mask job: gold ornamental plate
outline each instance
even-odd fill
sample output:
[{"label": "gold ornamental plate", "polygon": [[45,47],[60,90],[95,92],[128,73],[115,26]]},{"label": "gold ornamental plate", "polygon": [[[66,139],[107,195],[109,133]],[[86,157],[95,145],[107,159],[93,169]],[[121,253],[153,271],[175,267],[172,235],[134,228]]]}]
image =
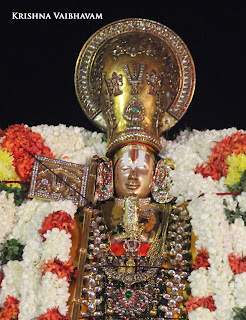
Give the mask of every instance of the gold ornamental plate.
[{"label": "gold ornamental plate", "polygon": [[81,206],[86,205],[85,194],[88,172],[88,167],[81,165],[56,159],[46,157],[42,156],[36,156],[35,158],[29,192],[28,193],[28,197],[33,198],[48,200],[52,201],[67,200],[71,200],[75,204]]}]

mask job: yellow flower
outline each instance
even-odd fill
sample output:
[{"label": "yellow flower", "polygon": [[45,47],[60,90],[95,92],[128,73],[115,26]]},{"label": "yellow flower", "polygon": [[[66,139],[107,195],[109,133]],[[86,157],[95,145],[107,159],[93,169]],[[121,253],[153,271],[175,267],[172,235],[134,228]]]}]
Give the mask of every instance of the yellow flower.
[{"label": "yellow flower", "polygon": [[19,181],[20,179],[16,173],[13,164],[13,157],[9,152],[5,151],[3,151],[0,147],[0,181]]},{"label": "yellow flower", "polygon": [[13,188],[17,187],[20,188],[21,188],[21,184],[19,183],[6,183],[7,186]]},{"label": "yellow flower", "polygon": [[236,156],[233,152],[233,154],[228,156],[226,160],[226,163],[229,165],[228,172],[227,176],[224,183],[229,186],[232,187],[235,183],[239,182],[241,178],[243,173],[246,169],[246,155],[241,153]]}]

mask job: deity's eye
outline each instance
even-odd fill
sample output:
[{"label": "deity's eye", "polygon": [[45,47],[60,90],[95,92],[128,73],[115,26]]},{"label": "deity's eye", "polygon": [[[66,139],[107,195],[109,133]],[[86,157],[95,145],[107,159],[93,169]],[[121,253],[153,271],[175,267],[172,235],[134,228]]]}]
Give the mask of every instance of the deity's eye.
[{"label": "deity's eye", "polygon": [[128,166],[124,166],[124,165],[120,167],[121,170],[126,171],[130,169],[130,167]]}]

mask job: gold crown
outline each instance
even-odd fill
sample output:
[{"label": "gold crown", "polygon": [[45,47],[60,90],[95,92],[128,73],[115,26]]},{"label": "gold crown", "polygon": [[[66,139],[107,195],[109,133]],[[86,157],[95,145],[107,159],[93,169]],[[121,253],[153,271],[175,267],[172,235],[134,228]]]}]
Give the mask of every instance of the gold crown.
[{"label": "gold crown", "polygon": [[75,73],[75,84],[77,97],[88,118],[108,134],[108,154],[126,144],[141,143],[151,147],[156,151],[161,151],[160,137],[163,131],[170,129],[185,113],[193,96],[195,85],[195,73],[194,64],[189,51],[183,41],[171,30],[165,26],[153,21],[142,19],[125,19],[110,24],[97,31],[84,45],[78,57]]}]

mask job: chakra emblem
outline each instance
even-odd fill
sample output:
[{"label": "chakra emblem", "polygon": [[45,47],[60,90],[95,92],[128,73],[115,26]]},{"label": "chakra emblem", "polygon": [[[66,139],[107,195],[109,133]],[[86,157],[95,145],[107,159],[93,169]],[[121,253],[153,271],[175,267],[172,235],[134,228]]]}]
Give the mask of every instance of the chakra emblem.
[{"label": "chakra emblem", "polygon": [[128,103],[124,110],[124,114],[123,116],[126,121],[130,122],[131,125],[138,125],[144,120],[145,114],[145,109],[142,103],[135,97],[133,97]]}]

